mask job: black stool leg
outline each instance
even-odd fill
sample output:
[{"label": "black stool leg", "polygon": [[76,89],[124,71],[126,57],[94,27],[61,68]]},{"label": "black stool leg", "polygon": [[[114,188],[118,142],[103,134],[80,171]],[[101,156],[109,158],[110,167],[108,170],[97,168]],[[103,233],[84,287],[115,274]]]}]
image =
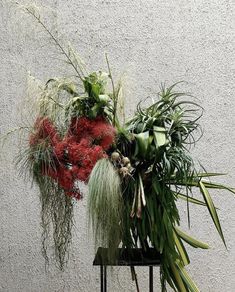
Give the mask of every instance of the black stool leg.
[{"label": "black stool leg", "polygon": [[153,266],[149,266],[149,292],[153,292]]},{"label": "black stool leg", "polygon": [[100,268],[100,280],[101,288],[101,292],[104,292],[104,288],[103,285],[104,287],[104,282],[103,277],[104,279],[103,269],[103,265],[101,265]]},{"label": "black stool leg", "polygon": [[107,292],[107,269],[106,268],[108,267],[104,266],[104,292]]}]

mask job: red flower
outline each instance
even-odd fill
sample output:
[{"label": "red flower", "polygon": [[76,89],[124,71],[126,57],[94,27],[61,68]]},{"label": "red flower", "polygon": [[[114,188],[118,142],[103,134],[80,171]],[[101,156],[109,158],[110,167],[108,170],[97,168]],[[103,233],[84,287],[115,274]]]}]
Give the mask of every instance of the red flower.
[{"label": "red flower", "polygon": [[62,140],[60,138],[51,120],[46,117],[39,117],[36,121],[34,127],[34,132],[30,137],[29,142],[30,146],[44,143],[45,148],[52,147],[55,161],[55,169],[48,167],[43,167],[42,171],[42,175],[46,175],[57,181],[59,186],[64,189],[66,195],[80,199],[81,197],[81,193],[76,184],[77,179],[86,183],[89,178],[90,174],[94,166],[99,159],[107,157],[106,150],[108,150],[115,141],[116,132],[115,128],[102,117],[98,117],[94,119],[88,119],[87,117],[73,118],[72,119],[67,133]]},{"label": "red flower", "polygon": [[102,139],[100,141],[100,145],[104,150],[108,150],[115,141],[115,136],[110,133],[111,134],[108,134],[102,137]]},{"label": "red flower", "polygon": [[64,159],[67,148],[67,143],[64,141],[57,143],[54,148],[54,153],[57,159],[58,160],[62,160]]},{"label": "red flower", "polygon": [[72,164],[81,164],[83,159],[86,154],[87,149],[89,149],[90,145],[90,141],[85,139],[83,139],[79,142],[81,143],[72,143],[68,145],[68,154],[69,160],[70,160]]},{"label": "red flower", "polygon": [[79,140],[83,138],[88,139],[88,137],[100,145],[106,150],[114,143],[115,139],[116,131],[114,127],[105,120],[105,118],[99,116],[92,120],[85,117],[77,118],[72,118],[68,133],[69,136],[76,136],[76,139]]},{"label": "red flower", "polygon": [[104,150],[108,150],[113,143],[114,143],[116,134],[116,129],[103,118],[102,117],[98,117],[98,118],[94,120],[94,122],[93,126],[91,130],[92,138],[99,142],[98,143],[98,144],[103,147]]},{"label": "red flower", "polygon": [[58,172],[58,182],[61,187],[66,191],[71,191],[73,188],[74,184],[74,180],[72,174],[72,172],[64,166],[60,166]]},{"label": "red flower", "polygon": [[91,120],[85,117],[79,117],[81,118],[73,117],[71,120],[71,122],[68,133],[69,135],[73,135],[76,136],[76,137],[79,141],[81,138],[89,136],[89,134],[91,127]]}]

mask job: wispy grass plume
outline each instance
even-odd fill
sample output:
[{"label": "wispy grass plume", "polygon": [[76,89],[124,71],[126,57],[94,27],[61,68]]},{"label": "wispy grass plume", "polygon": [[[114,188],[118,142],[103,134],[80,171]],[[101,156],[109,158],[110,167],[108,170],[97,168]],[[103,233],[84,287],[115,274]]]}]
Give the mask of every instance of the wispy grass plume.
[{"label": "wispy grass plume", "polygon": [[121,183],[120,178],[117,172],[114,168],[112,164],[109,160],[105,158],[98,161],[92,171],[89,181],[88,185],[89,187],[88,204],[89,221],[92,226],[92,229],[94,233],[95,242],[97,246],[99,245],[110,248],[110,259],[115,253],[115,248],[117,248],[119,244],[121,236],[121,219],[123,207],[122,208]]}]

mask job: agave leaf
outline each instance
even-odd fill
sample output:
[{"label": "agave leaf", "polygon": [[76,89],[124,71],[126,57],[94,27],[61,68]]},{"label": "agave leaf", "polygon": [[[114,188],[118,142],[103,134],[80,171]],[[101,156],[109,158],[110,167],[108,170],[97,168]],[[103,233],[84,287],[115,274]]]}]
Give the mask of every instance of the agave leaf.
[{"label": "agave leaf", "polygon": [[201,180],[199,183],[201,192],[204,198],[205,202],[206,203],[210,214],[217,230],[225,246],[227,246],[226,245],[223,233],[221,227],[220,222],[218,217],[217,212],[212,199],[210,195],[203,182]]},{"label": "agave leaf", "polygon": [[186,242],[192,246],[196,248],[208,249],[209,247],[209,245],[198,240],[193,237],[190,236],[181,230],[179,228],[175,227],[175,230],[179,237],[181,238]]}]

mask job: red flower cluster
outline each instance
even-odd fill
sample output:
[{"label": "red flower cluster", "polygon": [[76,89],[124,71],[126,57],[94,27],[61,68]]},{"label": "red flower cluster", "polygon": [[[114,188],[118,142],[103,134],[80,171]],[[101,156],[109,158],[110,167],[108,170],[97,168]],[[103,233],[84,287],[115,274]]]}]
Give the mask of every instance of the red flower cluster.
[{"label": "red flower cluster", "polygon": [[52,122],[47,118],[38,118],[34,127],[34,132],[30,137],[30,146],[36,145],[47,139],[48,146],[52,147],[53,151],[53,158],[56,166],[55,169],[48,169],[44,174],[58,181],[58,184],[64,189],[66,194],[79,199],[81,195],[77,186],[77,180],[87,182],[87,181],[92,170],[97,161],[102,158],[107,157],[106,150],[108,150],[115,140],[116,131],[114,127],[107,122],[103,117],[98,117],[92,120],[85,117],[78,118],[72,118],[68,132],[62,140],[60,138]]}]

